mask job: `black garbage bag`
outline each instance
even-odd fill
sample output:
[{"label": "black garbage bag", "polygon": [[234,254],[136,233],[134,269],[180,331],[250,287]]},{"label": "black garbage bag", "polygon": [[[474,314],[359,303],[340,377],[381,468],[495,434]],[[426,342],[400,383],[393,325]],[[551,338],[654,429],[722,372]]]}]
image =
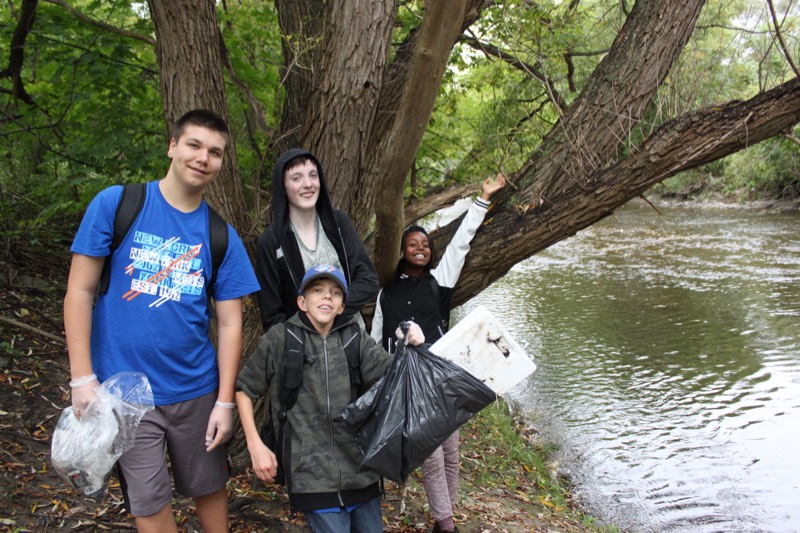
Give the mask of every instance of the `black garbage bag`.
[{"label": "black garbage bag", "polygon": [[399,484],[457,429],[483,408],[496,400],[496,395],[491,389],[463,368],[440,357],[421,346],[410,346],[400,343],[394,360],[384,377],[357,400],[346,407],[336,419],[347,424],[356,436],[358,444],[364,454],[361,470],[371,470]]}]

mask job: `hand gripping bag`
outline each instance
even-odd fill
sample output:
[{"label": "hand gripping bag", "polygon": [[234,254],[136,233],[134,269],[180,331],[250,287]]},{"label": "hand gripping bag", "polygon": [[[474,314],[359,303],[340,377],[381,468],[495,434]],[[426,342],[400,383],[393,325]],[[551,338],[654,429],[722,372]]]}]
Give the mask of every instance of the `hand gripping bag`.
[{"label": "hand gripping bag", "polygon": [[357,442],[364,455],[360,470],[371,470],[399,484],[457,429],[478,412],[496,399],[495,393],[483,383],[461,367],[438,356],[421,346],[409,346],[399,343],[396,355],[385,376],[356,401],[347,406],[337,418],[346,424],[355,433]]},{"label": "hand gripping bag", "polygon": [[91,498],[101,500],[105,492],[105,486],[112,468],[121,455],[133,446],[135,431],[145,413],[154,408],[153,394],[146,375],[134,372],[121,372],[110,377],[97,389],[95,398],[89,403],[80,419],[75,416],[71,406],[64,409],[54,431],[51,446],[51,461],[57,473],[69,484]]}]

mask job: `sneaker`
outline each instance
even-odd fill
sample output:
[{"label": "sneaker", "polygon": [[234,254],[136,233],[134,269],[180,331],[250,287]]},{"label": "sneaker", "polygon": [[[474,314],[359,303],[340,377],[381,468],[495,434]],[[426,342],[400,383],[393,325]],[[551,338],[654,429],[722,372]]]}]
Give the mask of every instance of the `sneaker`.
[{"label": "sneaker", "polygon": [[441,530],[438,524],[436,524],[433,529],[431,533],[458,533],[458,528],[456,527],[452,530]]}]

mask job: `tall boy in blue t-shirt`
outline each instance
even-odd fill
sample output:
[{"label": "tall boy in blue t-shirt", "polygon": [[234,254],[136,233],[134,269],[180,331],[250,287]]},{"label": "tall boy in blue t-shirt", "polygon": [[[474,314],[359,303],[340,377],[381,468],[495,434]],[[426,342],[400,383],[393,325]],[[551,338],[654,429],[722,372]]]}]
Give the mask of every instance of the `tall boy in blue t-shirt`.
[{"label": "tall boy in blue t-shirt", "polygon": [[213,290],[218,330],[218,351],[208,337],[210,316],[208,294],[212,271],[209,230],[209,208],[203,199],[204,190],[218,176],[229,139],[228,126],[220,116],[202,109],[187,112],[176,123],[168,151],[171,163],[165,178],[147,184],[144,204],[132,226],[110,259],[110,282],[108,291],[94,299],[114,231],[114,218],[123,187],[115,185],[99,193],[90,204],[72,245],[73,256],[64,304],[64,323],[70,360],[72,403],[78,417],[94,395],[100,382],[121,371],[143,372],[148,378],[153,391],[156,408],[145,415],[135,435],[135,446],[121,457],[117,467],[127,508],[135,517],[138,531],[177,532],[171,505],[172,487],[165,454],[168,450],[176,491],[194,500],[204,532],[228,531],[226,441],[231,434],[235,382],[242,350],[242,297],[259,289],[250,261],[236,232],[228,225],[228,248],[215,276]]}]

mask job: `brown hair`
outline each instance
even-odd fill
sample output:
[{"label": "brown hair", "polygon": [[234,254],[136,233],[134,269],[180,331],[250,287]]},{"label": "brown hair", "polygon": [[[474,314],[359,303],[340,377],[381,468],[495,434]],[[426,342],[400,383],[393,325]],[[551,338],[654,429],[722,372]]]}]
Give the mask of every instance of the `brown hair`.
[{"label": "brown hair", "polygon": [[214,112],[204,109],[194,109],[181,116],[175,123],[172,136],[176,141],[180,138],[187,126],[191,125],[203,127],[223,134],[227,146],[230,142],[230,132],[227,124],[223,118]]}]

